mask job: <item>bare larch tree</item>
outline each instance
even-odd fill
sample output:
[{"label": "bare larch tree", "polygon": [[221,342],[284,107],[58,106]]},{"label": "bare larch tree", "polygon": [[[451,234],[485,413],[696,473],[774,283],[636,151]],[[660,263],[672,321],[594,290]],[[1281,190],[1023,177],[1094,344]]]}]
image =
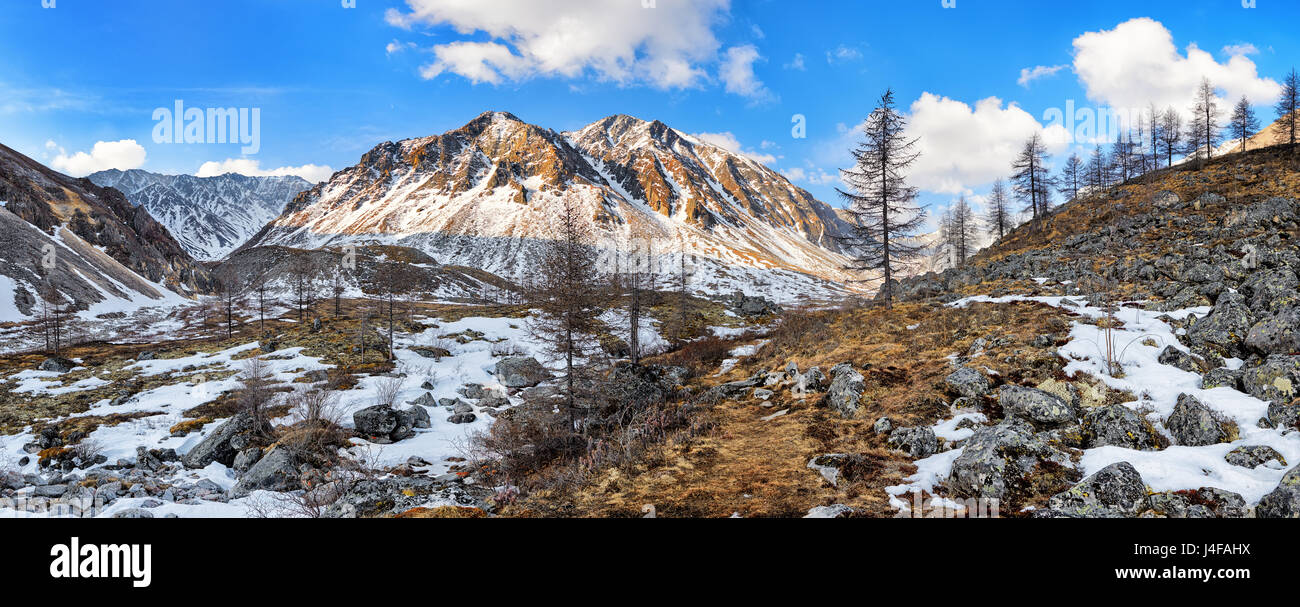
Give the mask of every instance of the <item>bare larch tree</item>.
[{"label": "bare larch tree", "polygon": [[856,166],[840,171],[848,190],[837,188],[838,193],[848,204],[847,211],[851,218],[851,233],[840,240],[852,250],[853,260],[846,269],[862,274],[883,279],[880,294],[887,307],[892,307],[894,278],[925,253],[921,246],[907,241],[925,222],[925,211],[916,204],[918,189],[907,184],[905,172],[920,156],[915,150],[916,139],[909,139],[905,133],[906,121],[896,108],[892,90],[887,90],[863,126],[864,141],[852,152]]}]

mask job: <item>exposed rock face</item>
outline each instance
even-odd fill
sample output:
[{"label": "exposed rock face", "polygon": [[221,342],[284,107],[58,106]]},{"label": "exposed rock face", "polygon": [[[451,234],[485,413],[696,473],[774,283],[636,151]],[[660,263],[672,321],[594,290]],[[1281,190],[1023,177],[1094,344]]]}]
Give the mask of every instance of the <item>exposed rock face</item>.
[{"label": "exposed rock face", "polygon": [[1085,414],[1083,420],[1083,437],[1086,448],[1093,448],[1110,445],[1138,450],[1158,450],[1161,446],[1158,436],[1148,421],[1126,406],[1118,404],[1091,409]]},{"label": "exposed rock face", "polygon": [[130,203],[146,210],[167,228],[185,250],[196,259],[206,261],[221,260],[281,213],[288,202],[300,192],[309,189],[312,184],[297,176],[252,177],[233,173],[212,177],[197,177],[189,175],[164,175],[136,169],[125,171],[114,169],[91,174],[86,179],[102,187],[112,187],[122,192]]},{"label": "exposed rock face", "polygon": [[1140,515],[1143,517],[1186,518],[1243,518],[1249,513],[1244,498],[1239,494],[1215,488],[1201,488],[1194,491],[1167,492],[1151,494],[1147,499],[1147,510]]},{"label": "exposed rock face", "polygon": [[1300,333],[1296,332],[1300,324],[1300,307],[1294,307],[1265,318],[1253,326],[1246,338],[1245,345],[1251,350],[1264,356],[1276,354],[1289,354],[1300,352]]},{"label": "exposed rock face", "polygon": [[1282,467],[1287,466],[1287,461],[1281,454],[1271,447],[1259,445],[1238,447],[1225,456],[1225,461],[1233,465],[1253,469],[1265,465],[1274,465]]},{"label": "exposed rock face", "polygon": [[1049,503],[1051,511],[1055,516],[1078,518],[1126,518],[1136,516],[1147,505],[1147,489],[1138,473],[1127,461],[1111,465],[1086,478],[1073,488],[1052,497]]},{"label": "exposed rock face", "polygon": [[[551,238],[551,215],[563,199],[572,200],[591,220],[597,245],[612,250],[644,249],[644,242],[676,243],[695,256],[695,282],[725,293],[749,286],[750,280],[737,280],[739,274],[754,274],[804,293],[844,293],[844,286],[828,282],[848,279],[837,239],[848,227],[831,209],[775,172],[750,159],[684,135],[662,124],[618,115],[567,134],[527,124],[505,112],[487,112],[460,128],[437,136],[381,144],[326,182],[298,195],[276,220],[248,242],[247,248],[270,245],[309,248],[381,241],[417,248],[435,256],[455,254],[455,264],[479,268],[516,281],[529,275],[540,242]],[[654,246],[654,252],[663,257],[654,270],[667,277],[681,251]],[[365,206],[363,216],[352,210]]]},{"label": "exposed rock face", "polygon": [[1299,395],[1297,391],[1300,387],[1300,356],[1274,355],[1268,357],[1260,366],[1244,370],[1242,377],[1242,384],[1245,391],[1254,397],[1280,405],[1289,403]]},{"label": "exposed rock face", "polygon": [[[163,300],[166,295],[158,286],[180,293],[214,291],[213,278],[186,253],[167,231],[144,210],[131,205],[118,190],[100,187],[84,179],[74,179],[49,169],[7,147],[0,145],[0,201],[7,202],[0,210],[0,273],[17,283],[14,303],[22,313],[31,315],[39,297],[38,286],[47,280],[79,310],[112,296],[126,300],[144,299]],[[56,251],[54,266],[39,277],[35,269],[44,268],[50,250]]]},{"label": "exposed rock face", "polygon": [[297,460],[288,449],[275,446],[239,477],[238,483],[231,489],[232,497],[243,497],[254,491],[263,490],[282,492],[298,488],[300,483]]}]

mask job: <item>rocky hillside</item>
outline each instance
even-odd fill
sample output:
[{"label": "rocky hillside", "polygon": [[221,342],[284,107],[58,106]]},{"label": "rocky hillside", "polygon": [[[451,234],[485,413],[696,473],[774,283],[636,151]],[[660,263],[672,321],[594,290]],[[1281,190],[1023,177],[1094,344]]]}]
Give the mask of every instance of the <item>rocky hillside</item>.
[{"label": "rocky hillside", "polygon": [[255,177],[233,174],[202,178],[189,175],[164,175],[136,169],[127,171],[113,169],[88,175],[87,179],[100,186],[114,188],[122,192],[132,204],[143,208],[165,225],[185,250],[199,261],[221,260],[277,217],[298,193],[310,188],[312,184],[297,176]]},{"label": "rocky hillside", "polygon": [[438,260],[483,269],[513,280],[527,276],[539,243],[552,238],[555,213],[564,198],[575,200],[592,221],[598,246],[608,250],[633,250],[642,241],[651,240],[665,275],[677,267],[682,252],[695,256],[695,285],[700,291],[723,292],[760,287],[782,300],[841,293],[844,261],[833,240],[847,225],[829,208],[773,171],[749,159],[683,135],[663,124],[617,115],[573,133],[561,133],[528,124],[507,113],[491,112],[443,135],[383,144],[366,154],[358,165],[339,172],[329,181],[301,194],[246,247],[274,244],[299,248],[316,248],[354,242],[399,244],[421,249]]},{"label": "rocky hillside", "polygon": [[7,147],[0,145],[0,235],[0,310],[14,309],[19,315],[33,315],[40,297],[40,285],[49,283],[78,309],[96,308],[108,311],[179,300],[179,295],[208,292],[214,287],[210,276],[145,209],[131,205],[119,191],[55,172]]}]

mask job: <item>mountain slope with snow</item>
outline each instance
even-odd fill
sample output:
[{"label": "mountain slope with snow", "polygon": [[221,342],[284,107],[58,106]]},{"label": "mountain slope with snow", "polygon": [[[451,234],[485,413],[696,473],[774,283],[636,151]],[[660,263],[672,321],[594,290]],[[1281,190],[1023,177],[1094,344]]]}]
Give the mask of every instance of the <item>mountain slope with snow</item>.
[{"label": "mountain slope with snow", "polygon": [[479,268],[515,281],[528,276],[540,244],[555,237],[556,216],[569,198],[591,222],[595,245],[606,252],[653,249],[659,274],[672,275],[686,254],[696,290],[707,292],[760,289],[779,301],[844,293],[845,260],[834,241],[848,226],[830,208],[773,171],[749,159],[682,134],[662,124],[616,115],[572,133],[561,133],[522,122],[506,112],[488,112],[456,130],[441,135],[381,144],[366,154],[356,166],[337,172],[331,180],[299,195],[280,216],[243,247],[278,245],[309,249],[353,243],[394,244],[419,248],[442,262]]},{"label": "mountain slope with snow", "polygon": [[204,178],[187,175],[164,175],[136,169],[127,171],[113,169],[92,174],[87,179],[103,187],[113,187],[124,193],[132,204],[144,208],[170,230],[184,249],[197,259],[207,261],[223,259],[281,213],[288,202],[300,192],[309,189],[312,184],[297,176],[253,177],[233,173]]}]

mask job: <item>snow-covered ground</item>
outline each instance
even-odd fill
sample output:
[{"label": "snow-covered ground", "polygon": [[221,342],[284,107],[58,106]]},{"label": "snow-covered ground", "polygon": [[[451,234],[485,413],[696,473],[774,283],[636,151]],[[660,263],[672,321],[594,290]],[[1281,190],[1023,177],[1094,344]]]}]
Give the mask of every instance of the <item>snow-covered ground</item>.
[{"label": "snow-covered ground", "polygon": [[[1289,462],[1300,461],[1300,433],[1258,427],[1257,420],[1266,416],[1268,403],[1231,388],[1201,389],[1201,376],[1158,362],[1159,353],[1167,346],[1188,351],[1176,338],[1175,329],[1159,319],[1163,315],[1178,320],[1193,314],[1204,317],[1211,309],[1203,307],[1164,313],[1124,307],[1116,315],[1124,326],[1112,332],[1124,374],[1116,378],[1107,373],[1102,331],[1096,325],[1074,322],[1069,342],[1057,350],[1069,361],[1064,371],[1072,377],[1089,374],[1112,388],[1137,395],[1139,399],[1124,405],[1147,415],[1147,419],[1161,432],[1181,393],[1190,395],[1239,425],[1240,438],[1234,442],[1197,447],[1175,445],[1159,451],[1141,451],[1111,446],[1085,450],[1078,466],[1085,477],[1117,462],[1130,462],[1153,492],[1188,490],[1212,487],[1240,494],[1251,507],[1276,487],[1287,470],[1276,465],[1250,469],[1226,463],[1223,456],[1240,446],[1265,445],[1274,448]],[[894,507],[907,508],[907,494],[921,491],[932,492],[937,485],[946,481],[963,448],[954,449],[915,462],[919,471],[904,484],[888,488]],[[977,302],[1000,303],[1035,301],[1066,309],[1091,318],[1101,318],[1107,314],[1101,307],[1091,307],[1069,297],[1031,297],[1013,296],[994,298],[982,296],[963,299],[949,305],[960,308]],[[956,418],[935,425],[936,435],[955,440],[962,438],[954,433]],[[1230,365],[1240,365],[1242,361],[1229,361]]]}]

